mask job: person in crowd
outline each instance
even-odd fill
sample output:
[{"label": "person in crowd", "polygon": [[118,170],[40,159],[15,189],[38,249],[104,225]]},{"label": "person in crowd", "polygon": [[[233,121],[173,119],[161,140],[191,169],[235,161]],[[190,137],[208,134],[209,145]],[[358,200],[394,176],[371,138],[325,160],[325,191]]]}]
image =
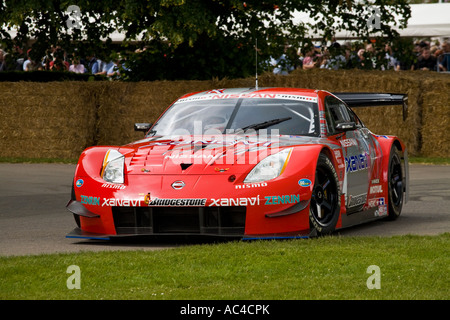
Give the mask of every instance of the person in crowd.
[{"label": "person in crowd", "polygon": [[80,58],[78,56],[74,56],[72,60],[72,64],[70,65],[69,70],[70,72],[79,73],[85,73],[86,71],[86,69],[84,65],[80,62]]},{"label": "person in crowd", "polygon": [[439,71],[450,71],[450,41],[448,40],[442,44],[442,53],[438,60],[439,62]]},{"label": "person in crowd", "polygon": [[23,69],[23,64],[25,60],[23,49],[19,46],[14,46],[14,50],[16,58],[15,65],[15,70],[18,71],[22,71]]},{"label": "person in crowd", "polygon": [[357,61],[360,67],[364,67],[365,65],[365,51],[366,53],[365,49],[359,49],[357,52]]},{"label": "person in crowd", "polygon": [[27,59],[23,62],[22,69],[24,71],[31,71],[32,69],[32,60],[30,56],[31,49],[28,49],[27,52]]},{"label": "person in crowd", "polygon": [[289,48],[289,46],[285,44],[284,49],[284,53],[277,59],[271,58],[270,63],[272,65],[274,74],[282,75],[286,75],[290,72],[294,70],[294,67],[290,65],[288,56],[287,55],[287,51]]},{"label": "person in crowd", "polygon": [[108,63],[108,61],[104,61],[102,60],[99,71],[96,75],[102,75],[107,76],[108,71],[114,66],[114,63],[111,59]]},{"label": "person in crowd", "polygon": [[65,54],[63,49],[59,48],[57,48],[54,53],[54,56],[53,61],[50,62],[49,65],[50,70],[55,71],[68,71],[70,66],[70,65],[65,59]]},{"label": "person in crowd", "polygon": [[0,71],[7,71],[8,69],[6,56],[7,56],[6,50],[5,52],[3,49],[0,49]]},{"label": "person in crowd", "polygon": [[418,59],[417,63],[413,67],[414,70],[427,70],[436,71],[437,62],[436,58],[432,55],[429,47],[424,47],[422,50],[421,54]]},{"label": "person in crowd", "polygon": [[326,59],[326,64],[324,68],[336,70],[344,68],[347,62],[347,61],[346,57],[342,54],[344,48],[342,48],[340,44],[337,42],[333,42],[330,46],[326,51],[324,55],[325,61]]},{"label": "person in crowd", "polygon": [[309,46],[310,47],[306,47],[304,51],[304,57],[302,67],[304,70],[308,70],[313,69],[317,67],[317,59],[316,52],[314,48]]},{"label": "person in crowd", "polygon": [[112,60],[114,61],[112,65],[108,70],[106,74],[109,79],[111,80],[116,79],[120,76],[121,72],[121,70],[128,70],[121,56],[118,56]]},{"label": "person in crowd", "polygon": [[99,62],[95,56],[92,53],[88,55],[87,60],[88,64],[87,67],[87,71],[92,74],[94,74],[94,75],[98,73],[100,69],[99,66]]},{"label": "person in crowd", "polygon": [[385,47],[385,54],[386,66],[382,65],[382,70],[392,70],[399,71],[400,69],[400,62],[394,57],[391,46],[388,44],[386,44]]}]

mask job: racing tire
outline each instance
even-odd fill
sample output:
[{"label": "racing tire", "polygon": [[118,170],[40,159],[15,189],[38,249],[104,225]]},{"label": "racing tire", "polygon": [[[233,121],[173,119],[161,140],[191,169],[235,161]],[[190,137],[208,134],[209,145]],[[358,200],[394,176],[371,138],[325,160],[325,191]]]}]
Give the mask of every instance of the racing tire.
[{"label": "racing tire", "polygon": [[404,183],[403,176],[404,178],[403,170],[399,153],[398,149],[394,146],[392,146],[390,154],[388,172],[388,216],[385,218],[388,220],[395,220],[401,215],[402,208],[404,201]]},{"label": "racing tire", "polygon": [[334,231],[339,218],[340,208],[340,192],[338,176],[332,163],[328,157],[324,154],[320,154],[318,160],[316,169],[314,185],[311,197],[309,216],[310,227],[311,231],[310,236],[318,236],[330,234]]}]

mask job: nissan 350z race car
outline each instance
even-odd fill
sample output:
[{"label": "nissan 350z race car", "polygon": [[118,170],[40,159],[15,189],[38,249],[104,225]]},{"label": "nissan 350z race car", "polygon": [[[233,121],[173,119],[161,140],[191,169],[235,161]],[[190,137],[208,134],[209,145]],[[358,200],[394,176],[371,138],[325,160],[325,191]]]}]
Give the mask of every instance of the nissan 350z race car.
[{"label": "nissan 350z race car", "polygon": [[396,136],[373,134],[351,109],[360,106],[402,105],[405,113],[407,96],[403,94],[365,93],[333,93],[317,90],[285,88],[239,88],[212,90],[188,94],[175,101],[154,124],[144,123],[135,124],[135,129],[146,132],[144,139],[122,146],[97,146],[86,149],[80,157],[73,181],[72,193],[67,208],[74,216],[78,226],[67,237],[102,239],[130,236],[156,236],[195,235],[237,237],[244,239],[318,236],[331,233],[338,229],[382,218],[394,220],[399,216],[408,196],[408,161],[406,145]]}]

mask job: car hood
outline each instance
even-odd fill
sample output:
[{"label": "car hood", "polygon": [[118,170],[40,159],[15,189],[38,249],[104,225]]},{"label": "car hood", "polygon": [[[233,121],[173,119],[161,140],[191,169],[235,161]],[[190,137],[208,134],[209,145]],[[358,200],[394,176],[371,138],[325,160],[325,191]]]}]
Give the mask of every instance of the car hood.
[{"label": "car hood", "polygon": [[269,155],[276,153],[287,147],[321,143],[323,139],[314,137],[292,136],[280,136],[265,138],[255,136],[251,137],[242,135],[225,135],[218,140],[213,136],[203,136],[199,139],[191,136],[181,138],[169,136],[148,138],[123,146],[119,150],[125,157],[127,174],[215,174],[223,172],[230,174],[239,174],[248,172],[260,161]]}]

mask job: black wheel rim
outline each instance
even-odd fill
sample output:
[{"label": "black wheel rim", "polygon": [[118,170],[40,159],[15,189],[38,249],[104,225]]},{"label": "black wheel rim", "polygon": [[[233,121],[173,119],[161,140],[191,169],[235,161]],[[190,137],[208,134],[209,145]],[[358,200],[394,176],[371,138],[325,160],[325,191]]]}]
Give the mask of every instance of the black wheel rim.
[{"label": "black wheel rim", "polygon": [[312,193],[310,209],[312,214],[314,218],[319,224],[323,226],[327,226],[333,219],[337,204],[338,196],[336,191],[337,189],[336,183],[333,177],[331,172],[325,168],[319,167],[316,173],[314,188]]},{"label": "black wheel rim", "polygon": [[403,186],[402,171],[400,160],[396,157],[393,157],[390,166],[390,174],[389,187],[391,200],[393,204],[397,207],[401,205],[402,201]]}]

